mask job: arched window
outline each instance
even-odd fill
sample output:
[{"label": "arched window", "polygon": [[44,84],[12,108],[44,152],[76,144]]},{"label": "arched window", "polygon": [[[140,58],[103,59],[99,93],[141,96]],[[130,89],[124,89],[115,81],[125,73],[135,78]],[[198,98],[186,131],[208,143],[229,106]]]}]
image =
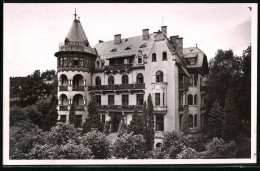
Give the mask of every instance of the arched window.
[{"label": "arched window", "polygon": [[128,84],[128,77],[125,73],[122,77],[122,84]]},{"label": "arched window", "polygon": [[156,82],[163,82],[163,72],[160,70],[156,72]]},{"label": "arched window", "polygon": [[195,114],[194,117],[194,127],[197,127],[197,114]]},{"label": "arched window", "polygon": [[96,84],[96,86],[101,85],[101,79],[98,75],[95,80]]},{"label": "arched window", "polygon": [[138,73],[136,77],[136,78],[138,84],[144,83],[144,78],[142,73]]},{"label": "arched window", "polygon": [[156,53],[153,53],[152,56],[152,62],[156,61]]},{"label": "arched window", "polygon": [[161,60],[167,60],[167,52],[163,52],[162,57],[163,55],[163,59]]},{"label": "arched window", "polygon": [[194,105],[197,105],[197,94],[195,94],[194,97]]},{"label": "arched window", "polygon": [[142,57],[140,55],[138,58],[138,64],[141,64],[142,62]]},{"label": "arched window", "polygon": [[193,105],[193,97],[190,93],[188,96],[188,105]]},{"label": "arched window", "polygon": [[108,78],[108,85],[114,85],[114,78],[111,74]]}]

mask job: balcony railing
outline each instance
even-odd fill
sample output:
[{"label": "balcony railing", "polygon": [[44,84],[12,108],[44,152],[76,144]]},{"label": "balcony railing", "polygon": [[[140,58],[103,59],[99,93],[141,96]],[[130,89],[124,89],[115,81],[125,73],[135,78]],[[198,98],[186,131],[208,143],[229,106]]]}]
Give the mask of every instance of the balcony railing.
[{"label": "balcony railing", "polygon": [[184,111],[184,110],[188,109],[188,105],[179,105],[179,111]]},{"label": "balcony railing", "polygon": [[207,86],[200,86],[200,91],[207,91]]},{"label": "balcony railing", "polygon": [[96,107],[100,110],[117,110],[119,111],[124,110],[128,110],[132,111],[136,108],[138,110],[142,110],[142,105],[125,105],[127,106],[119,105],[101,105]]},{"label": "balcony railing", "polygon": [[68,106],[66,106],[60,105],[60,111],[68,111]]},{"label": "balcony railing", "polygon": [[118,65],[110,65],[104,66],[104,71],[120,71],[131,70],[132,68],[132,64],[122,64]]},{"label": "balcony railing", "polygon": [[75,111],[84,111],[84,105],[75,105],[77,106],[73,106],[75,107]]},{"label": "balcony railing", "polygon": [[179,86],[179,90],[188,90],[189,84],[187,83],[180,83]]},{"label": "balcony railing", "polygon": [[159,111],[163,112],[166,112],[167,110],[167,106],[154,106],[154,111],[161,112]]},{"label": "balcony railing", "polygon": [[75,91],[84,91],[84,86],[73,86],[72,90]]},{"label": "balcony railing", "polygon": [[89,90],[88,88],[89,91],[100,90],[105,90],[103,91],[112,90],[124,90],[139,89],[145,89],[145,84],[143,83],[141,84],[123,84],[109,85],[105,85],[93,86],[89,86]]},{"label": "balcony railing", "polygon": [[59,86],[59,91],[68,91],[68,86]]}]

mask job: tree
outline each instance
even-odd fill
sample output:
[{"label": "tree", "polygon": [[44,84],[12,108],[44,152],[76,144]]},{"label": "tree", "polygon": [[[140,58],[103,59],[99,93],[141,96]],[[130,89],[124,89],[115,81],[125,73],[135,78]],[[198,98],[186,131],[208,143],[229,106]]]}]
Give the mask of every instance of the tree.
[{"label": "tree", "polygon": [[129,126],[128,127],[127,132],[129,133],[133,132],[133,135],[137,135],[139,134],[143,135],[144,133],[144,127],[143,120],[143,116],[139,114],[136,108],[135,107],[132,117],[132,119]]},{"label": "tree", "polygon": [[127,133],[127,127],[124,116],[122,116],[119,126],[118,133],[118,137],[120,137],[125,134]]},{"label": "tree", "polygon": [[55,95],[52,95],[51,101],[50,104],[50,109],[46,117],[47,126],[47,130],[48,130],[52,129],[50,128],[56,125],[55,124],[57,123],[58,114],[56,106],[57,108],[57,100]]},{"label": "tree", "polygon": [[145,158],[145,141],[142,135],[133,135],[133,133],[129,133],[131,134],[125,134],[118,138],[116,140],[113,146],[113,154],[116,158],[131,159],[141,159]]},{"label": "tree", "polygon": [[222,129],[221,135],[224,140],[235,140],[237,139],[238,131],[238,120],[237,113],[235,108],[234,99],[233,91],[234,90],[230,89],[227,94],[225,104],[224,114],[223,118]]},{"label": "tree", "polygon": [[154,137],[155,133],[154,128],[154,112],[152,99],[151,94],[148,95],[147,104],[147,118],[146,135],[144,136],[146,141],[146,143],[147,151],[151,151],[153,149],[154,143]]},{"label": "tree", "polygon": [[216,100],[215,102],[212,107],[212,108],[209,113],[208,120],[208,134],[211,138],[216,137],[221,137],[222,124],[222,120],[224,113],[224,112],[222,108]]},{"label": "tree", "polygon": [[12,106],[10,109],[10,126],[12,126],[17,122],[24,121],[28,119],[28,117],[25,113],[24,109],[20,108],[16,106]]},{"label": "tree", "polygon": [[183,116],[181,126],[181,131],[185,134],[187,134],[189,129],[192,125],[192,120],[190,120],[188,112],[188,108],[185,107]]},{"label": "tree", "polygon": [[75,108],[74,101],[73,101],[69,111],[69,123],[74,125],[75,127],[75,125],[76,117],[75,119],[76,115],[75,112]]},{"label": "tree", "polygon": [[109,145],[110,145],[105,135],[98,131],[94,130],[93,130],[89,132],[88,132],[82,136],[81,140],[81,144],[82,144],[86,147],[90,148],[94,156],[94,159],[106,159],[110,157]]},{"label": "tree", "polygon": [[83,129],[82,133],[86,133],[92,131],[90,130],[95,129],[101,132],[102,132],[104,127],[102,122],[101,121],[100,116],[98,110],[96,106],[96,99],[94,95],[92,95],[91,100],[88,105],[88,115],[84,124],[83,125]]}]

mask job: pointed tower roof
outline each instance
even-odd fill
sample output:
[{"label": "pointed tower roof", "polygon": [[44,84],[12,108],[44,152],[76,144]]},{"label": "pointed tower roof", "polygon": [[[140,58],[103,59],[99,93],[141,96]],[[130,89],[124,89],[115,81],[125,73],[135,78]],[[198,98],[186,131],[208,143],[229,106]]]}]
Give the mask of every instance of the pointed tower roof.
[{"label": "pointed tower roof", "polygon": [[88,40],[81,24],[79,20],[75,19],[74,20],[70,29],[66,37],[67,39],[68,37],[69,41],[83,42],[88,41]]}]

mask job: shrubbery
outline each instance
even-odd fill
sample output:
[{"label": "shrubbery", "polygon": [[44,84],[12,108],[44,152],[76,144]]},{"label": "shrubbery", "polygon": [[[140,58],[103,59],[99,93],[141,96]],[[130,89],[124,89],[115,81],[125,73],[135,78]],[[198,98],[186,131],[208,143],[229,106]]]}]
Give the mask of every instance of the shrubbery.
[{"label": "shrubbery", "polygon": [[130,159],[141,159],[145,158],[145,141],[142,135],[132,135],[132,133],[128,134],[125,134],[123,135],[119,138],[117,138],[113,146],[113,156],[117,158]]}]

